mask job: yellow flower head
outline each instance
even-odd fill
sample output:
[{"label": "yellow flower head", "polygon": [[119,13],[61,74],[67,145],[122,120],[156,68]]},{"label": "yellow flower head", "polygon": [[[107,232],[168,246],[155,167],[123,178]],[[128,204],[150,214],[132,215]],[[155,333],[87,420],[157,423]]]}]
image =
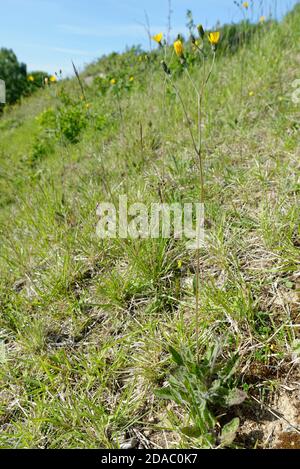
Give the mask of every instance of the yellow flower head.
[{"label": "yellow flower head", "polygon": [[153,40],[159,44],[161,44],[163,37],[163,33],[159,33],[155,35],[152,38]]},{"label": "yellow flower head", "polygon": [[249,4],[246,0],[245,2],[243,2],[242,6],[244,7],[242,8],[248,9],[249,8]]},{"label": "yellow flower head", "polygon": [[250,97],[254,96],[254,91],[250,91],[249,94]]},{"label": "yellow flower head", "polygon": [[178,57],[182,57],[184,52],[184,48],[181,39],[180,41],[179,39],[174,42],[174,48],[175,52]]},{"label": "yellow flower head", "polygon": [[116,83],[116,79],[114,78],[113,78],[110,80],[110,84],[113,85],[117,84]]},{"label": "yellow flower head", "polygon": [[266,21],[266,17],[265,16],[261,16],[259,19],[260,24],[261,23],[264,23]]},{"label": "yellow flower head", "polygon": [[134,77],[132,76],[130,76],[129,81],[132,82],[134,81]]},{"label": "yellow flower head", "polygon": [[220,37],[220,32],[211,32],[210,34],[209,32],[208,38],[210,43],[214,46],[215,46],[219,43]]},{"label": "yellow flower head", "polygon": [[56,76],[52,75],[50,78],[50,82],[52,83],[56,83],[57,81],[57,80]]},{"label": "yellow flower head", "polygon": [[27,79],[28,79],[29,82],[34,82],[34,77],[31,75],[29,75]]}]

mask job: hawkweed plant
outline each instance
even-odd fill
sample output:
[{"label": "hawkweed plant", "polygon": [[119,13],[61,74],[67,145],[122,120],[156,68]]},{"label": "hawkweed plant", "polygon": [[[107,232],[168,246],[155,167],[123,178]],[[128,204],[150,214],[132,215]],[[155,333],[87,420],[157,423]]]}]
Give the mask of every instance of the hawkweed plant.
[{"label": "hawkweed plant", "polygon": [[[189,117],[186,103],[175,81],[171,71],[165,60],[161,62],[165,74],[176,94],[184,113],[188,128],[192,145],[195,155],[199,173],[200,193],[200,203],[205,205],[205,193],[203,145],[202,125],[203,123],[203,100],[206,88],[212,74],[215,65],[216,51],[220,39],[220,35],[219,31],[211,32],[207,36],[201,24],[197,28],[199,34],[199,38],[192,37],[192,42],[194,46],[194,51],[200,54],[203,60],[203,76],[199,84],[191,75],[188,68],[183,40],[179,37],[174,43],[174,51],[184,70],[197,96],[197,129],[194,128],[194,125]],[[195,327],[196,331],[196,352],[198,357],[199,327],[199,319],[200,297],[199,285],[200,281],[200,241],[198,236],[197,245],[197,258],[195,282],[195,288],[196,308],[195,319],[196,323]],[[204,51],[204,41],[206,40],[210,43],[212,55],[211,64],[207,73],[205,65],[208,58]]]}]

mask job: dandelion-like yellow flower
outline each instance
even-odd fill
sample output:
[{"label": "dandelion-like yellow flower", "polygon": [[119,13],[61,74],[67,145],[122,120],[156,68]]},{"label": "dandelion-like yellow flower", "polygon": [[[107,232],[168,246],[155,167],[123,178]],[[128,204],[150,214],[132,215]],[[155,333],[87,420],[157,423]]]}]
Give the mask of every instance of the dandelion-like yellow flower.
[{"label": "dandelion-like yellow flower", "polygon": [[34,78],[33,75],[29,75],[27,79],[28,79],[29,82],[34,82]]},{"label": "dandelion-like yellow flower", "polygon": [[246,0],[245,2],[243,2],[242,6],[244,7],[242,8],[248,9],[249,8],[249,4]]},{"label": "dandelion-like yellow flower", "polygon": [[113,78],[110,80],[110,84],[113,85],[117,84],[116,83],[116,79],[114,78]]},{"label": "dandelion-like yellow flower", "polygon": [[266,21],[266,17],[265,16],[261,16],[259,19],[259,21],[261,24],[265,22]]},{"label": "dandelion-like yellow flower", "polygon": [[211,32],[210,34],[209,32],[208,38],[210,43],[214,46],[215,46],[219,43],[220,37],[220,32]]},{"label": "dandelion-like yellow flower", "polygon": [[163,37],[163,33],[159,33],[155,35],[152,38],[153,40],[159,44],[161,44]]},{"label": "dandelion-like yellow flower", "polygon": [[178,57],[182,57],[184,52],[184,48],[181,40],[178,39],[178,40],[174,42],[174,48],[175,52]]},{"label": "dandelion-like yellow flower", "polygon": [[254,96],[254,91],[250,91],[249,94],[250,97]]},{"label": "dandelion-like yellow flower", "polygon": [[56,83],[57,81],[57,80],[56,76],[52,75],[49,80],[50,80],[51,83]]},{"label": "dandelion-like yellow flower", "polygon": [[133,82],[134,81],[134,77],[132,75],[129,79],[129,82]]}]

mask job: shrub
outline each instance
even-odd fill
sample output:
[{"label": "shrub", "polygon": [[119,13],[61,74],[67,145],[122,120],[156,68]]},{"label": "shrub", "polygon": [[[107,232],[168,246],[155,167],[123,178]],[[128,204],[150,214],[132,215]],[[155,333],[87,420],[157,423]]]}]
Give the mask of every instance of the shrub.
[{"label": "shrub", "polygon": [[86,128],[87,124],[87,117],[86,112],[83,107],[81,103],[68,106],[63,106],[59,108],[57,117],[58,129],[62,136],[63,136],[72,143],[78,142],[78,138],[82,130]]},{"label": "shrub", "polygon": [[8,49],[2,48],[0,51],[0,78],[4,80],[6,84],[6,100],[7,104],[12,104],[19,100],[26,92],[28,84],[27,81],[27,72],[26,65],[18,62],[17,58],[13,51]]},{"label": "shrub", "polygon": [[88,123],[87,115],[88,111],[84,102],[72,100],[71,98],[64,95],[62,99],[63,104],[56,109],[50,108],[45,111],[37,118],[42,131],[58,139],[62,137],[67,139],[70,143],[77,143],[82,130],[86,128]]},{"label": "shrub", "polygon": [[30,72],[27,78],[27,85],[26,94],[29,95],[36,91],[36,90],[41,88],[43,87],[45,83],[45,79],[48,78],[49,80],[50,76],[45,72],[41,71],[32,71],[34,72]]},{"label": "shrub", "polygon": [[53,152],[54,147],[53,142],[49,137],[50,136],[46,134],[42,134],[38,136],[37,136],[32,147],[30,158],[30,162],[32,166],[33,165],[37,162],[41,160]]}]

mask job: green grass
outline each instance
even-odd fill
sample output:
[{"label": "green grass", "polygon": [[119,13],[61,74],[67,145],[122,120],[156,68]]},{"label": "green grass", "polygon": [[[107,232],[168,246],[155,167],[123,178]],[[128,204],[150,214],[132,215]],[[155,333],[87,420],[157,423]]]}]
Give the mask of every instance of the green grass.
[{"label": "green grass", "polygon": [[[0,448],[118,448],[124,439],[134,437],[147,447],[201,447],[201,440],[185,436],[179,429],[192,424],[188,408],[159,399],[153,391],[165,386],[174,370],[169,348],[194,350],[195,346],[195,299],[192,287],[196,261],[194,252],[186,251],[184,243],[171,240],[99,240],[96,236],[96,203],[117,199],[120,194],[127,194],[129,201],[158,202],[161,196],[168,203],[199,200],[199,186],[195,162],[183,113],[175,97],[168,90],[164,75],[158,62],[137,64],[133,88],[119,96],[109,91],[102,97],[97,84],[86,89],[91,115],[74,144],[61,135],[46,134],[51,147],[31,158],[36,139],[46,133],[38,118],[45,109],[53,108],[56,116],[61,100],[53,88],[41,91],[7,112],[0,120],[0,363]],[[223,342],[222,359],[224,363],[238,349],[240,358],[232,386],[247,390],[250,399],[240,410],[241,429],[236,441],[238,447],[266,447],[273,443],[264,439],[245,443],[241,436],[247,412],[253,405],[252,395],[268,405],[279,392],[288,372],[291,381],[296,382],[295,345],[299,339],[299,106],[291,101],[292,82],[299,77],[300,38],[299,29],[300,12],[298,8],[281,23],[269,25],[244,48],[235,54],[219,56],[205,96],[204,135],[206,194],[207,244],[200,254],[204,280],[201,286],[200,339],[203,351],[217,339]],[[195,97],[183,74],[176,82],[186,102],[192,120],[196,119]],[[66,92],[76,98],[80,93],[77,82],[69,79],[64,85]],[[242,99],[240,77],[241,59],[245,66]],[[103,72],[100,61],[89,68],[93,74]],[[190,73],[196,79],[203,71],[195,66]],[[121,65],[117,61],[111,65],[114,75]],[[97,125],[98,116],[105,116],[105,125]],[[125,60],[138,61],[134,54]]]}]

